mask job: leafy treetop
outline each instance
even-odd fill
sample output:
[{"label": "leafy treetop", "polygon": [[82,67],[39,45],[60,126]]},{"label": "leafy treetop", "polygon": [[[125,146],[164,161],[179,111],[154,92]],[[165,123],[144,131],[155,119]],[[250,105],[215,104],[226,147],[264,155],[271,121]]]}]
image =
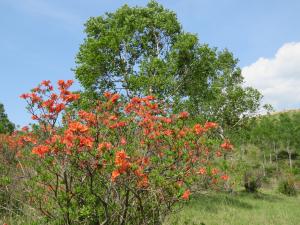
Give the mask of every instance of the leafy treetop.
[{"label": "leafy treetop", "polygon": [[15,126],[14,125],[12,122],[10,122],[5,111],[3,104],[0,103],[0,133],[11,133],[13,131]]},{"label": "leafy treetop", "polygon": [[184,32],[174,12],[166,9],[155,1],[150,1],[146,7],[131,7],[125,5],[113,13],[107,13],[103,16],[93,17],[89,19],[85,25],[86,38],[81,46],[76,59],[77,66],[75,69],[76,77],[87,91],[94,94],[102,94],[106,91],[117,92],[127,97],[153,95],[160,99],[167,99],[175,105],[174,111],[188,110],[192,115],[201,115],[204,120],[212,120],[217,122],[223,127],[232,127],[257,110],[260,105],[261,95],[256,89],[243,86],[243,78],[237,65],[238,61],[227,49],[220,51],[205,44],[200,44],[197,35]]}]

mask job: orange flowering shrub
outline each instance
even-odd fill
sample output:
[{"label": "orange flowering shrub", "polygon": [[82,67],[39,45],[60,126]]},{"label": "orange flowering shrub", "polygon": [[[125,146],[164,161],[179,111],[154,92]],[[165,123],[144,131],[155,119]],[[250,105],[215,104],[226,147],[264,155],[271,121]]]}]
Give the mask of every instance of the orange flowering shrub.
[{"label": "orange flowering shrub", "polygon": [[28,110],[37,124],[30,129],[24,130],[21,142],[31,150],[19,153],[27,168],[29,175],[28,186],[30,203],[39,209],[48,218],[56,219],[65,224],[161,224],[165,216],[169,213],[176,202],[188,200],[203,181],[206,186],[214,186],[228,179],[228,175],[216,167],[216,161],[222,160],[223,151],[229,151],[232,147],[228,140],[222,144],[211,135],[217,124],[210,122],[199,124],[188,125],[189,114],[185,111],[178,114],[172,114],[170,109],[151,96],[141,98],[135,97],[126,102],[117,94],[106,93],[89,110],[81,110],[69,106],[80,98],[79,94],[75,94],[69,91],[72,81],[58,81],[59,94],[55,93],[53,87],[49,81],[44,81],[30,93],[21,95],[28,103]]}]

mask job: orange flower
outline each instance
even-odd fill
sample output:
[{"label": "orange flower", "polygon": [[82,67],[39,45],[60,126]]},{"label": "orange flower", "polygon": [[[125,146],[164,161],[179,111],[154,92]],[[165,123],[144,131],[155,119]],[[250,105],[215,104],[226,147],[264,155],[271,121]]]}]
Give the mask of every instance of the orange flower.
[{"label": "orange flower", "polygon": [[27,132],[29,129],[29,127],[27,126],[25,126],[21,128],[22,131]]},{"label": "orange flower", "polygon": [[143,157],[139,159],[138,162],[139,163],[142,165],[146,166],[149,165],[150,162],[149,157]]},{"label": "orange flower", "polygon": [[38,146],[33,148],[32,151],[33,154],[36,154],[41,157],[44,157],[44,154],[50,151],[49,147],[44,145],[40,145]]},{"label": "orange flower", "polygon": [[134,174],[139,177],[142,177],[144,175],[141,168],[137,168],[139,169],[134,170]]},{"label": "orange flower", "polygon": [[162,120],[162,121],[168,124],[172,123],[172,119],[167,117],[164,117],[160,119]]},{"label": "orange flower", "polygon": [[29,97],[31,98],[32,103],[36,103],[41,101],[42,100],[41,97],[38,96],[34,93],[30,94],[29,93]]},{"label": "orange flower", "polygon": [[42,106],[47,108],[51,108],[54,104],[54,101],[51,99],[49,99],[47,100],[43,102],[42,101]]},{"label": "orange flower", "polygon": [[49,86],[51,83],[51,81],[49,80],[45,80],[40,83],[45,86]]},{"label": "orange flower", "polygon": [[73,147],[74,143],[74,141],[75,137],[71,131],[67,130],[66,132],[65,130],[64,136],[62,141],[64,145],[65,144],[67,147],[71,148],[69,147]]},{"label": "orange flower", "polygon": [[87,112],[83,110],[80,110],[78,113],[78,114],[80,117],[81,118],[86,121],[91,123],[95,123],[96,121],[96,116],[92,113]]},{"label": "orange flower", "polygon": [[126,171],[126,170],[132,165],[126,160],[130,158],[126,155],[126,154],[124,150],[121,150],[116,153],[115,161],[115,165],[119,167],[119,172],[122,173]]},{"label": "orange flower", "polygon": [[53,101],[56,101],[58,98],[57,94],[53,93],[50,95],[50,99]]},{"label": "orange flower", "polygon": [[184,119],[189,117],[189,113],[185,111],[183,113],[182,111],[179,115],[179,118]]},{"label": "orange flower", "polygon": [[226,181],[229,179],[229,176],[225,174],[221,176],[221,180],[222,178],[225,182]]},{"label": "orange flower", "polygon": [[187,129],[183,129],[179,131],[178,134],[179,137],[183,137],[186,136],[186,135],[188,131]]},{"label": "orange flower", "polygon": [[185,191],[181,197],[182,199],[187,200],[188,200],[191,193],[189,189],[185,190]]},{"label": "orange flower", "polygon": [[79,99],[80,98],[80,94],[69,94],[65,96],[64,95],[63,100],[65,100],[67,102],[71,102]]},{"label": "orange flower", "polygon": [[173,132],[171,131],[173,130],[168,129],[164,131],[164,135],[169,136],[171,136]]},{"label": "orange flower", "polygon": [[93,138],[89,137],[80,137],[80,145],[81,147],[85,146],[91,148],[93,147],[93,140],[94,142]]},{"label": "orange flower", "polygon": [[221,144],[221,147],[226,150],[230,150],[234,147],[233,146],[228,140],[225,140],[223,144]]},{"label": "orange flower", "polygon": [[158,104],[156,103],[152,104],[150,104],[150,108],[153,109],[157,109],[158,108]]},{"label": "orange flower", "polygon": [[71,92],[64,89],[62,91],[61,89],[60,97],[63,98],[67,95],[71,94]]},{"label": "orange flower", "polygon": [[124,160],[125,160],[129,158],[125,152],[126,151],[123,150],[119,151],[116,153],[115,164],[119,166],[121,166],[123,164]]},{"label": "orange flower", "polygon": [[112,144],[109,142],[103,142],[98,145],[98,149],[99,151],[106,150],[110,150],[112,148]]},{"label": "orange flower", "polygon": [[57,142],[61,142],[62,139],[61,138],[59,135],[53,135],[50,139],[49,143],[52,144]]},{"label": "orange flower", "polygon": [[87,131],[88,129],[88,127],[84,125],[79,122],[71,122],[69,125],[69,130],[73,132],[79,132],[83,133]]},{"label": "orange flower", "polygon": [[25,142],[29,142],[35,144],[36,144],[36,140],[35,140],[32,138],[28,136],[24,136],[23,139]]},{"label": "orange flower", "polygon": [[219,125],[217,123],[211,122],[206,122],[204,126],[205,129],[207,129],[215,128]]},{"label": "orange flower", "polygon": [[107,119],[115,121],[119,118],[115,115],[112,115]]},{"label": "orange flower", "polygon": [[31,90],[33,92],[41,92],[41,88],[40,87],[36,87]]},{"label": "orange flower", "polygon": [[110,126],[109,128],[114,129],[119,127],[123,127],[127,125],[126,122],[122,121],[117,123],[116,123]]},{"label": "orange flower", "polygon": [[66,104],[61,103],[59,105],[58,103],[55,107],[55,111],[57,114],[61,112],[63,109],[64,111],[65,105]]},{"label": "orange flower", "polygon": [[217,168],[213,168],[212,171],[213,176],[214,175],[218,174],[218,169]]},{"label": "orange flower", "polygon": [[146,96],[145,99],[148,100],[154,100],[157,99],[153,96]]},{"label": "orange flower", "polygon": [[122,137],[120,141],[121,146],[122,145],[126,145],[127,143],[126,139],[123,137]]},{"label": "orange flower", "polygon": [[19,96],[21,97],[19,98],[26,99],[30,97],[30,95],[26,93],[27,94],[23,94]]},{"label": "orange flower", "polygon": [[118,94],[114,94],[110,99],[111,102],[114,103],[120,98],[120,95]]},{"label": "orange flower", "polygon": [[73,80],[68,80],[66,81],[62,80],[58,80],[57,84],[58,84],[60,90],[64,89],[68,89],[73,83]]},{"label": "orange flower", "polygon": [[194,127],[194,132],[195,130],[196,134],[202,134],[204,132],[204,128],[199,124],[196,124]]},{"label": "orange flower", "polygon": [[67,87],[69,87],[73,84],[73,80],[68,80],[66,81]]},{"label": "orange flower", "polygon": [[202,175],[206,174],[206,168],[203,168],[203,167],[199,169],[198,173]]},{"label": "orange flower", "polygon": [[114,170],[112,173],[111,178],[112,181],[114,182],[119,175],[120,177],[120,172],[118,170]]},{"label": "orange flower", "polygon": [[217,151],[216,154],[217,157],[221,157],[222,155],[221,151]]},{"label": "orange flower", "polygon": [[112,94],[109,92],[104,92],[104,94],[103,94],[107,99],[111,97]]},{"label": "orange flower", "polygon": [[132,105],[133,104],[137,104],[141,103],[142,99],[141,101],[141,98],[137,97],[133,97],[131,100],[131,104],[132,102],[131,107]]},{"label": "orange flower", "polygon": [[145,187],[144,188],[148,186],[149,185],[149,181],[147,176],[145,175],[142,176],[142,177],[138,182],[137,186],[141,188],[141,187]]}]

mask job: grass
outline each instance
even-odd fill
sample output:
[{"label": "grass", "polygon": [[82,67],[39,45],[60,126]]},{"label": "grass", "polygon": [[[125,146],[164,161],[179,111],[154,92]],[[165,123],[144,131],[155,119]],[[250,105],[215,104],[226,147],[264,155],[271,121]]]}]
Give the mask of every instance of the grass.
[{"label": "grass", "polygon": [[280,194],[264,191],[254,194],[249,194],[244,192],[240,192],[236,194],[228,195],[230,194],[212,193],[206,195],[196,196],[189,202],[184,205],[183,210],[178,213],[171,215],[167,220],[165,224],[168,225],[300,225],[300,197],[288,197]]},{"label": "grass", "polygon": [[[203,195],[193,196],[189,202],[185,203],[181,211],[170,216],[164,224],[165,225],[300,225],[300,196],[296,197],[290,197],[269,191],[261,191],[260,193],[252,194],[240,192],[234,194],[218,193],[211,193]],[[44,224],[37,221],[36,216],[29,212],[27,213],[30,217],[24,217],[24,216],[0,218],[0,224],[6,223],[10,225],[25,225]]]}]

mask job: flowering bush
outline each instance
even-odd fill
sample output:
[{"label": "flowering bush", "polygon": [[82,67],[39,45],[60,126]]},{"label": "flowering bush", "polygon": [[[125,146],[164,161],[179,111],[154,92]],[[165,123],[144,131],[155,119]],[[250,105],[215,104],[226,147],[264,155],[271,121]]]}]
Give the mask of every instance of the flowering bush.
[{"label": "flowering bush", "polygon": [[78,100],[81,96],[68,91],[73,82],[59,80],[58,85],[59,94],[56,94],[50,81],[44,81],[29,93],[21,95],[28,103],[28,110],[32,115],[32,119],[38,122],[30,128],[24,128],[22,132],[21,144],[27,146],[17,153],[23,163],[23,170],[28,174],[26,184],[28,196],[30,203],[41,211],[44,216],[61,224],[161,224],[164,218],[172,209],[176,202],[188,200],[191,194],[196,191],[202,181],[213,187],[229,179],[228,175],[217,168],[217,161],[222,159],[224,152],[232,150],[232,144],[227,140],[222,144],[211,135],[218,124],[211,122],[190,125],[187,121],[189,116],[187,112],[172,115],[171,110],[151,96],[141,98],[135,97],[128,102],[123,101],[118,94],[107,93],[87,110],[81,110],[69,106]]}]

